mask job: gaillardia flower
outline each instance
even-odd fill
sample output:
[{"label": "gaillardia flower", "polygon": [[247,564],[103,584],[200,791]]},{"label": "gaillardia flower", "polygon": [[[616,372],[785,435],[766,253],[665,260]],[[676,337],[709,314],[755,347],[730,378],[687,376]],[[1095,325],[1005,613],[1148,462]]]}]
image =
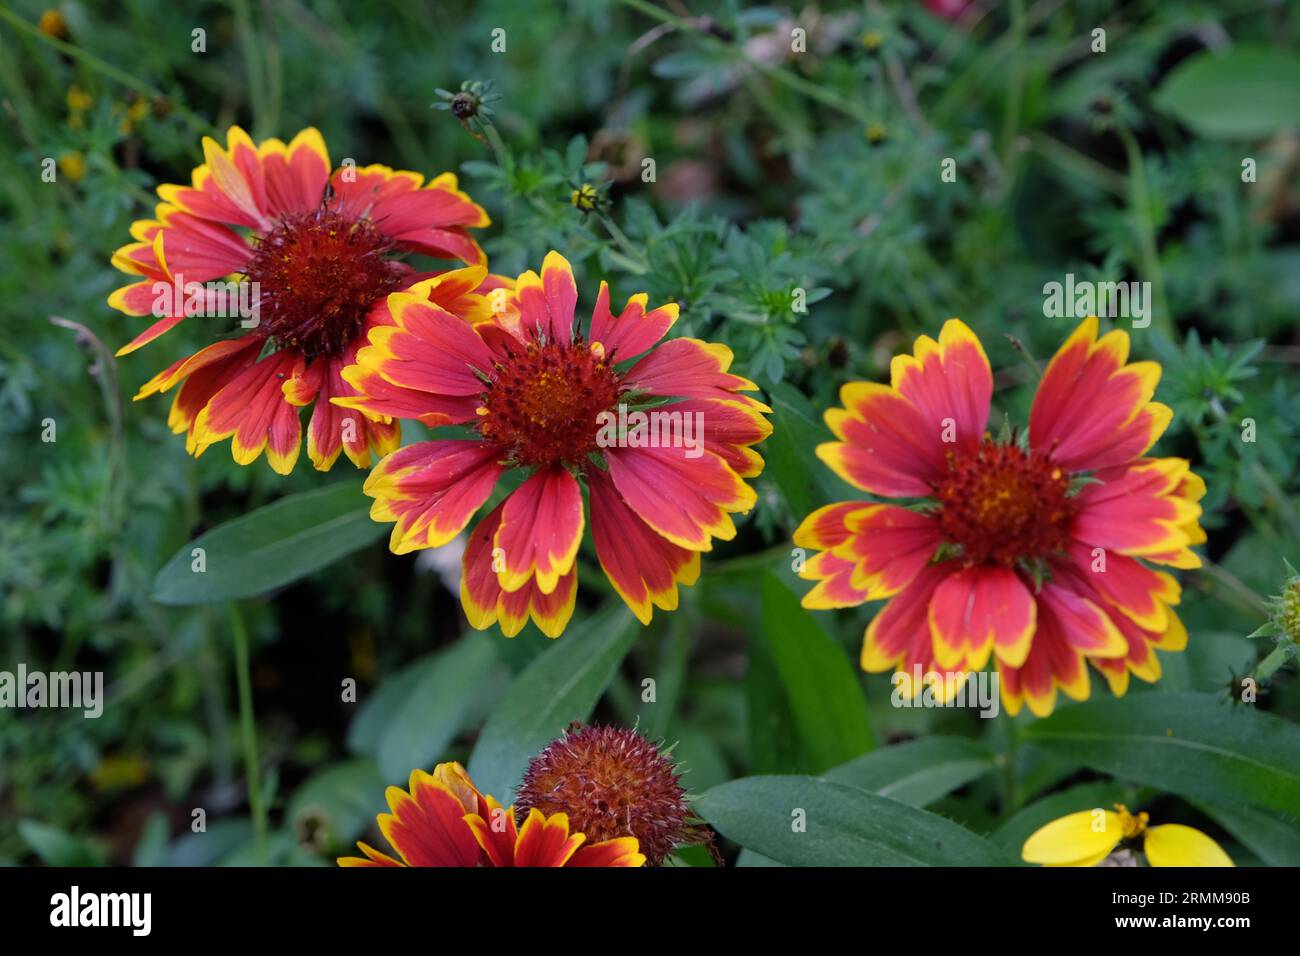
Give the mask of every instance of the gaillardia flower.
[{"label": "gaillardia flower", "polygon": [[583,832],[572,831],[565,813],[546,815],[535,809],[528,812],[521,826],[517,824],[514,806],[503,808],[493,797],[480,794],[459,762],[440,763],[431,774],[418,769],[412,772],[408,791],[389,786],[386,795],[391,812],[377,816],[378,827],[401,859],[396,859],[359,841],[364,857],[340,857],[338,864],[347,867],[575,867],[638,867],[646,863],[635,838],[627,837],[591,843]]},{"label": "gaillardia flower", "polygon": [[1123,804],[1115,804],[1115,811],[1097,809],[1077,812],[1050,822],[1031,835],[1022,847],[1022,857],[1026,862],[1058,867],[1093,867],[1105,861],[1120,843],[1141,844],[1148,864],[1157,867],[1185,866],[1194,867],[1231,867],[1235,865],[1216,841],[1197,829],[1179,824],[1148,826],[1148,815],[1145,811],[1133,816]]},{"label": "gaillardia flower", "polygon": [[506,472],[517,471],[525,479],[472,530],[464,553],[461,598],[470,623],[481,630],[498,621],[507,636],[517,634],[529,617],[551,638],[561,634],[575,608],[577,552],[588,520],[584,513],[584,484],[596,554],[613,587],[643,623],[649,623],[653,605],[668,611],[678,606],[677,585],[695,583],[700,553],[736,534],[731,513],[749,511],[757,496],[744,479],[759,474],[764,462],[750,447],[770,434],[766,405],[740,393],[757,389],[752,382],[728,372],[733,354],[724,346],[684,337],[658,344],[679,315],[674,303],[647,310],[647,296],[634,295],[620,314],[611,312],[609,288],[602,282],[586,336],[575,330],[576,286],[569,262],[553,251],[546,257],[541,274],[524,272],[490,321],[468,323],[423,296],[395,293],[387,298],[393,326],[376,326],[344,377],[362,396],[341,402],[377,418],[418,418],[428,425],[470,425],[474,436],[409,444],[380,461],[366,482],[374,520],[395,522],[389,546],[396,553],[444,545],[464,529]]},{"label": "gaillardia flower", "polygon": [[129,315],[156,319],[117,354],[131,353],[189,318],[241,317],[242,335],[222,339],[173,364],[139,389],[137,400],[179,386],[168,421],[174,432],[186,434],[186,449],[197,456],[212,444],[230,437],[234,460],[248,465],[265,451],[272,468],[281,473],[291,472],[301,449],[300,408],[316,403],[309,426],[308,454],[316,468],[327,471],[343,451],[359,467],[368,467],[372,448],[381,455],[399,446],[398,426],[391,421],[370,420],[329,400],[355,394],[342,376],[388,295],[424,277],[394,256],[412,252],[479,265],[485,257],[467,230],[490,224],[485,211],[458,189],[455,175],[446,173],[425,184],[421,174],[374,165],[359,168],[350,162],[333,172],[323,139],[315,129],[304,129],[287,145],[275,138],[256,145],[240,127],[230,128],[226,148],[204,137],[205,164],[194,170],[191,185],[162,184],[154,218],[132,224],[133,241],[113,254],[114,266],[142,279],[111,294],[108,304]]},{"label": "gaillardia flower", "polygon": [[690,824],[691,816],[673,759],[644,737],[630,729],[607,726],[586,726],[576,723],[528,764],[517,798],[521,809],[548,814],[566,813],[573,826],[597,841],[634,836],[649,865],[660,865],[679,845],[704,843],[712,847],[712,833],[705,827]]},{"label": "gaillardia flower", "polygon": [[939,340],[918,337],[913,354],[893,358],[890,385],[850,382],[840,392],[845,407],[830,409],[825,419],[838,440],[818,447],[817,453],[839,476],[863,491],[907,504],[856,501],[828,505],[811,514],[795,532],[795,545],[821,551],[807,562],[801,576],[818,582],[802,601],[807,608],[835,608],[890,597],[866,630],[860,665],[867,671],[897,670],[907,695],[923,689],[915,674],[938,674],[938,696],[954,693],[968,674],[996,659],[1004,704],[1014,715],[1025,701],[1038,716],[1052,712],[1058,687],[1077,700],[1090,695],[1087,660],[1100,670],[1117,696],[1126,692],[1130,672],[1151,683],[1162,673],[1154,649],[1182,650],[1188,635],[1171,607],[1179,602],[1181,588],[1172,576],[1149,565],[1196,568],[1201,562],[1188,548],[1206,539],[1198,523],[1205,486],[1183,459],[1143,457],[1172,420],[1169,407],[1151,401],[1161,370],[1155,362],[1128,362],[1129,338],[1120,330],[1098,338],[1098,320],[1088,317],[1071,335],[1047,366],[1034,398],[1028,429],[996,441],[986,433],[993,379],[984,349],[969,328],[955,318],[944,325]]}]

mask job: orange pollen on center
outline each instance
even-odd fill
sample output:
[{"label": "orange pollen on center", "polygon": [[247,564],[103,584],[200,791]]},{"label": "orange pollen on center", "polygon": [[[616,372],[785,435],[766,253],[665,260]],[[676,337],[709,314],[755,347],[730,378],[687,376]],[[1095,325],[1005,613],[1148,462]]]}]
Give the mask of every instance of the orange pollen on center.
[{"label": "orange pollen on center", "polygon": [[361,330],[366,313],[373,304],[402,286],[402,266],[389,257],[394,244],[367,219],[350,218],[324,207],[285,218],[257,240],[252,259],[244,270],[256,293],[258,332],[274,339],[281,346],[298,350],[307,355],[340,355]]},{"label": "orange pollen on center", "polygon": [[1145,832],[1149,818],[1149,814],[1145,812],[1133,815],[1124,804],[1114,804],[1119,819],[1122,837],[1127,840],[1133,840]]},{"label": "orange pollen on center", "polygon": [[603,412],[615,410],[622,385],[599,345],[594,348],[578,337],[571,344],[531,342],[510,352],[506,361],[498,363],[491,374],[479,410],[479,431],[485,439],[504,447],[508,456],[523,466],[539,466],[557,463],[578,464],[597,447],[598,416]]},{"label": "orange pollen on center", "polygon": [[1060,552],[1068,542],[1068,526],[1075,510],[1069,495],[1070,476],[1043,455],[1025,452],[1016,445],[985,442],[975,454],[949,454],[947,475],[936,486],[935,495],[941,506],[938,517],[945,540],[960,547],[966,565],[996,563],[1010,566],[1021,560],[1032,560]]}]

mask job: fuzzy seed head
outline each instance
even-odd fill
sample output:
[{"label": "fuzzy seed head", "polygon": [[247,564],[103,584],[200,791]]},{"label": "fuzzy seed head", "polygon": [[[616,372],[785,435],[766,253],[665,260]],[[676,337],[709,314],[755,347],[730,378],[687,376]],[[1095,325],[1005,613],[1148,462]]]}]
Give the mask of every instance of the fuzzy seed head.
[{"label": "fuzzy seed head", "polygon": [[572,829],[585,833],[589,843],[627,836],[636,837],[649,865],[660,865],[679,844],[702,841],[687,822],[690,812],[672,760],[651,742],[633,730],[608,726],[587,726],[576,723],[530,762],[516,801],[522,814],[535,807],[546,814],[567,812]]}]

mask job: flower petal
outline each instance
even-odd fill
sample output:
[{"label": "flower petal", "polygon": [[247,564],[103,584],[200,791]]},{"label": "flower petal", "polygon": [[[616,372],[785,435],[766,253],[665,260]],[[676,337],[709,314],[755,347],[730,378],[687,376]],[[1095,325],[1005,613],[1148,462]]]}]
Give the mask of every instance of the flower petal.
[{"label": "flower petal", "polygon": [[557,813],[546,818],[537,808],[531,808],[518,836],[515,855],[515,866],[520,867],[563,867],[585,841],[585,835],[581,833],[570,834],[567,813]]},{"label": "flower petal", "polygon": [[1040,593],[1036,628],[1029,652],[1022,666],[1016,667],[997,661],[1002,701],[1010,715],[1016,715],[1026,701],[1032,713],[1040,717],[1047,716],[1054,709],[1058,687],[1074,700],[1086,700],[1090,693],[1090,682],[1083,652],[1071,645],[1054,613],[1054,605],[1043,603]]},{"label": "flower petal", "polygon": [[[1115,330],[1097,340],[1098,323],[1096,317],[1088,317],[1076,329],[1049,363],[1035,396],[1030,423],[1031,444],[1068,470],[1099,469],[1124,464],[1149,448],[1168,424],[1171,416],[1163,406],[1147,410],[1161,373],[1160,365],[1150,362],[1127,363],[1129,340],[1126,332]],[[1104,401],[1086,400],[1094,396],[1104,396]]]},{"label": "flower petal", "polygon": [[669,303],[647,312],[648,294],[642,293],[630,297],[621,314],[615,318],[610,309],[610,295],[607,283],[602,280],[590,327],[590,341],[602,345],[612,361],[622,361],[639,355],[658,343],[677,320],[680,307],[675,303]]},{"label": "flower petal", "polygon": [[757,384],[728,372],[733,360],[733,353],[724,345],[691,338],[676,338],[661,344],[631,367],[624,376],[624,383],[632,389],[654,396],[713,399],[737,401],[769,413],[771,408],[739,392],[758,390]]},{"label": "flower petal", "polygon": [[180,211],[166,214],[164,227],[155,240],[155,249],[160,265],[168,275],[186,283],[197,282],[202,283],[238,272],[246,267],[253,252],[247,241],[228,227]]},{"label": "flower petal", "polygon": [[407,293],[394,293],[387,298],[388,306],[396,326],[377,325],[369,331],[369,344],[357,352],[357,363],[380,374],[387,381],[395,385],[445,396],[473,396],[483,392],[483,383],[475,374],[475,370],[486,371],[492,367],[491,355],[483,341],[470,325],[418,296]]},{"label": "flower petal", "polygon": [[542,594],[549,594],[555,590],[561,578],[573,567],[585,523],[583,512],[581,490],[576,480],[563,466],[555,465],[537,471],[507,498],[494,539],[494,547],[501,549],[501,569],[498,573],[498,581],[504,591],[517,591],[535,577]]},{"label": "flower petal", "polygon": [[1003,566],[981,566],[962,570],[949,576],[936,588],[929,606],[928,617],[938,662],[945,667],[974,671],[983,670],[996,646],[999,659],[1013,666],[1021,665],[1028,655],[1037,620],[1037,608],[1034,597],[1016,572]]},{"label": "flower petal", "polygon": [[640,867],[645,865],[646,857],[639,852],[639,841],[634,837],[620,837],[581,847],[569,860],[568,867]]},{"label": "flower petal", "polygon": [[371,463],[371,447],[381,457],[395,451],[400,443],[400,424],[369,420],[360,412],[334,403],[337,397],[355,397],[355,390],[341,377],[347,358],[317,357],[307,367],[304,377],[287,380],[284,386],[285,396],[291,403],[301,405],[315,402],[308,430],[308,455],[317,470],[328,472],[343,450],[357,468],[368,468]]},{"label": "flower petal", "polygon": [[756,501],[756,493],[714,453],[706,452],[698,458],[689,459],[682,448],[605,448],[610,476],[622,497],[631,509],[654,530],[678,546],[695,551],[711,550],[711,538],[732,539],[737,531],[729,513],[750,511]]},{"label": "flower petal", "polygon": [[868,590],[871,600],[893,595],[914,578],[932,559],[941,542],[941,531],[937,521],[930,515],[891,505],[868,505],[847,515],[845,521],[849,534],[848,538],[835,548],[836,555],[855,563],[853,585]]},{"label": "flower petal", "polygon": [[291,472],[299,453],[301,442],[301,430],[298,408],[284,399],[283,382],[294,374],[299,359],[291,353],[275,352],[244,368],[216,393],[198,415],[193,426],[197,455],[215,442],[231,438],[232,458],[241,465],[251,464],[266,450],[269,463],[280,475]]},{"label": "flower petal", "polygon": [[557,252],[548,253],[543,263],[541,276],[530,270],[518,276],[514,295],[519,307],[520,326],[529,336],[542,335],[546,340],[568,345],[572,340],[577,298],[576,285],[569,262]]},{"label": "flower petal", "polygon": [[576,565],[562,575],[551,593],[542,593],[535,578],[514,591],[500,590],[497,599],[497,615],[504,637],[514,637],[519,633],[530,618],[547,638],[559,638],[572,616],[576,601],[577,576]]},{"label": "flower petal", "polygon": [[1078,866],[1093,865],[1112,851],[1122,840],[1122,827],[1118,814],[1109,810],[1084,810],[1056,819],[1035,831],[1026,841],[1020,854],[1026,862],[1052,866]]},{"label": "flower petal", "polygon": [[895,390],[914,405],[927,423],[944,428],[950,421],[953,427],[954,444],[968,452],[976,452],[982,441],[989,413],[993,382],[991,368],[980,341],[966,325],[957,319],[950,319],[943,325],[938,343],[925,335],[916,340],[913,355],[897,355],[891,361],[891,384]]},{"label": "flower petal", "polygon": [[609,476],[599,469],[590,469],[587,476],[594,543],[599,561],[612,586],[641,622],[646,625],[650,623],[654,606],[667,610],[675,610],[678,605],[677,584],[692,585],[698,578],[700,562],[699,553],[678,546],[650,528],[622,499]]},{"label": "flower petal", "polygon": [[816,454],[839,475],[851,484],[865,491],[890,497],[927,496],[946,470],[944,432],[947,427],[941,420],[928,418],[910,401],[888,386],[866,382],[852,382],[841,388],[842,409],[832,408],[826,412],[826,423],[840,441],[817,446]]},{"label": "flower petal", "polygon": [[1187,527],[1195,524],[1201,513],[1200,505],[1177,494],[1188,471],[1188,462],[1180,458],[1139,459],[1131,467],[1098,472],[1098,481],[1084,486],[1075,497],[1078,511],[1071,527],[1071,536],[1085,544],[1130,556],[1158,555],[1181,550],[1191,543]]},{"label": "flower petal", "polygon": [[1194,828],[1179,824],[1163,824],[1147,828],[1144,841],[1144,851],[1149,865],[1157,867],[1234,867],[1234,863],[1218,843],[1202,832]]},{"label": "flower petal", "polygon": [[513,867],[515,863],[515,853],[518,837],[514,807],[503,808],[495,798],[489,795],[485,797],[486,816],[477,812],[465,815],[464,819],[471,829],[479,845],[484,852],[492,867]]},{"label": "flower petal", "polygon": [[669,414],[680,413],[684,421],[698,422],[698,428],[692,433],[696,446],[717,454],[742,478],[757,477],[765,467],[762,457],[750,447],[763,441],[772,433],[772,425],[757,407],[742,402],[704,399],[689,399],[663,406],[660,411]]},{"label": "flower petal", "polygon": [[861,667],[868,672],[880,672],[893,668],[898,676],[896,687],[909,700],[925,690],[933,678],[938,678],[933,685],[935,698],[943,702],[959,691],[969,676],[968,672],[956,671],[939,665],[934,652],[934,643],[928,620],[928,608],[936,588],[960,566],[955,562],[949,561],[927,567],[877,613],[866,629],[860,660]]},{"label": "flower petal", "polygon": [[374,498],[370,514],[375,521],[396,521],[390,540],[390,550],[398,554],[421,548],[438,547],[447,543],[463,530],[479,507],[486,501],[503,469],[492,446],[473,440],[441,440],[408,445],[385,457],[370,474],[363,487],[364,492]]},{"label": "flower petal", "polygon": [[482,852],[473,831],[465,821],[466,809],[461,800],[441,779],[417,769],[411,775],[409,792],[390,786],[386,792],[391,812],[378,817],[381,832],[409,866],[472,867],[478,864]]},{"label": "flower petal", "polygon": [[277,139],[266,140],[258,146],[258,153],[261,158],[266,190],[267,210],[272,217],[284,217],[308,212],[320,206],[330,174],[330,160],[324,140],[317,129],[309,127],[299,132],[287,146]]},{"label": "flower petal", "polygon": [[1104,564],[1095,558],[1092,549],[1078,543],[1069,545],[1069,554],[1080,574],[1108,605],[1132,619],[1138,626],[1151,631],[1164,631],[1168,615],[1168,606],[1179,604],[1181,589],[1176,579],[1170,574],[1148,568],[1139,561],[1121,554],[1103,554]]}]

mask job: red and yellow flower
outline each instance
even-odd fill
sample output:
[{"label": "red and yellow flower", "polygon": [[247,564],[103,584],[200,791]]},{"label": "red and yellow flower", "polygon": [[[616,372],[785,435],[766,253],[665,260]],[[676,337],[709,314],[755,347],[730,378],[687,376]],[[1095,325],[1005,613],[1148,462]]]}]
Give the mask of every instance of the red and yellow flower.
[{"label": "red and yellow flower", "polygon": [[640,867],[646,862],[634,837],[622,837],[589,844],[584,833],[571,831],[568,816],[561,812],[547,815],[533,808],[518,826],[514,807],[503,808],[493,797],[481,794],[459,762],[439,763],[432,774],[417,769],[410,775],[409,790],[389,786],[386,796],[390,811],[377,816],[379,828],[399,858],[395,858],[362,842],[357,843],[365,857],[340,857],[338,864],[347,867]]},{"label": "red and yellow flower", "polygon": [[994,378],[982,345],[969,328],[956,319],[946,322],[938,339],[918,337],[913,353],[893,358],[890,385],[855,381],[840,391],[844,407],[828,410],[825,419],[838,440],[818,447],[817,455],[852,486],[882,498],[908,500],[905,504],[859,501],[824,506],[805,519],[794,535],[796,546],[818,550],[800,573],[818,584],[803,598],[806,608],[836,608],[889,598],[866,631],[860,662],[866,671],[898,670],[905,693],[918,693],[915,673],[943,675],[941,691],[955,692],[967,675],[996,660],[1005,706],[1015,714],[1025,701],[1038,716],[1052,712],[1058,688],[1076,700],[1090,695],[1087,661],[1101,672],[1117,696],[1126,692],[1130,673],[1152,683],[1162,673],[1154,649],[1182,650],[1188,636],[1172,607],[1179,602],[1180,586],[1170,574],[1154,567],[1194,568],[1201,562],[1189,548],[1206,540],[1198,524],[1205,485],[1183,459],[1144,457],[1172,419],[1170,408],[1151,400],[1161,372],[1156,362],[1128,362],[1129,336],[1118,329],[1098,338],[1098,320],[1090,317],[1079,326],[1050,361],[1034,398],[1028,431],[999,441],[986,434]]},{"label": "red and yellow flower", "polygon": [[[676,608],[679,584],[691,585],[698,577],[700,553],[736,534],[731,514],[750,510],[757,496],[744,479],[759,474],[764,462],[751,447],[770,434],[766,405],[741,393],[757,389],[753,383],[728,371],[733,357],[727,347],[686,337],[660,342],[679,316],[675,303],[649,309],[645,294],[633,296],[619,314],[611,312],[609,288],[602,282],[586,336],[575,330],[576,284],[568,261],[552,251],[539,274],[526,271],[498,300],[506,304],[487,321],[468,323],[423,295],[396,293],[387,299],[393,325],[374,327],[344,377],[361,395],[338,402],[381,420],[417,417],[427,425],[470,425],[474,437],[410,444],[380,461],[365,484],[374,520],[395,522],[389,546],[396,553],[444,545],[464,529],[506,473],[516,469],[526,478],[480,521],[470,534],[463,561],[461,599],[471,625],[483,629],[498,621],[505,635],[516,635],[530,617],[549,637],[561,634],[575,608],[576,558],[586,525],[583,486],[596,554],[613,587],[644,624],[657,608]],[[621,406],[649,409],[653,409],[704,425],[695,449],[670,442],[644,448],[638,438],[606,443],[601,434]]]},{"label": "red and yellow flower", "polygon": [[1121,843],[1142,847],[1147,863],[1155,867],[1231,867],[1235,865],[1216,841],[1197,829],[1181,824],[1148,825],[1149,815],[1145,812],[1132,815],[1124,805],[1116,803],[1114,811],[1098,809],[1076,812],[1050,822],[1033,833],[1022,847],[1022,858],[1027,862],[1053,867],[1093,867],[1104,862]]},{"label": "red and yellow flower", "polygon": [[185,321],[217,312],[212,294],[160,296],[160,292],[229,279],[255,291],[255,326],[237,337],[224,338],[174,363],[139,389],[137,400],[179,386],[168,422],[196,457],[213,443],[230,438],[234,460],[247,465],[265,453],[276,472],[290,473],[301,450],[300,408],[315,404],[309,427],[308,453],[316,468],[327,471],[343,452],[359,467],[368,467],[372,450],[382,455],[398,447],[398,425],[369,419],[330,401],[355,394],[342,376],[390,294],[425,277],[394,256],[409,252],[481,265],[485,257],[468,230],[490,224],[486,212],[457,187],[456,176],[446,172],[426,184],[422,175],[378,165],[332,167],[323,139],[315,129],[304,129],[287,145],[276,138],[255,144],[240,127],[231,127],[225,147],[205,136],[205,163],[194,170],[191,185],[162,184],[154,217],[131,225],[132,242],[113,254],[114,266],[142,280],[114,291],[108,304],[131,316],[150,316],[155,320],[117,354],[131,353]]}]

